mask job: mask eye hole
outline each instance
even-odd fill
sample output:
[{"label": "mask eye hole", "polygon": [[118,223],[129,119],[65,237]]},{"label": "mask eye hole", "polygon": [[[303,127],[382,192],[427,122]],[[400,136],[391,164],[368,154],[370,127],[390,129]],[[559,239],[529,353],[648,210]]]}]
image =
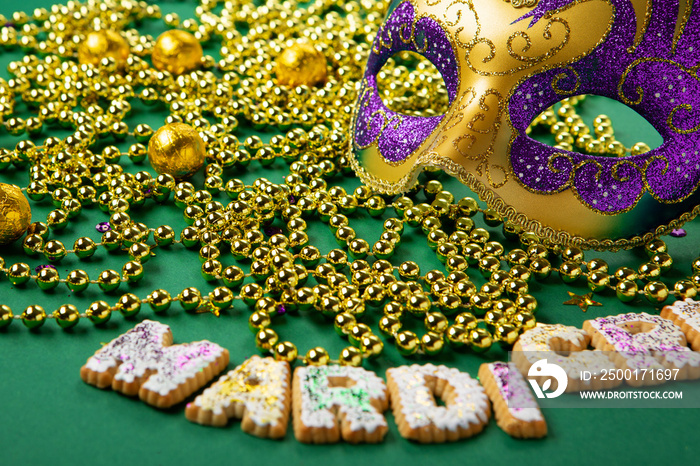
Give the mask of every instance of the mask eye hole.
[{"label": "mask eye hole", "polygon": [[621,103],[603,96],[591,95],[582,95],[564,99],[538,115],[527,129],[528,134],[536,140],[558,149],[590,155],[618,157],[637,155],[659,147],[663,142],[663,138],[647,120],[635,111]]},{"label": "mask eye hole", "polygon": [[439,116],[444,114],[449,108],[449,101],[447,88],[441,74],[431,62],[417,53],[406,51],[402,51],[390,57],[377,75],[377,84],[380,97],[385,105],[392,111],[407,115],[422,117]]}]

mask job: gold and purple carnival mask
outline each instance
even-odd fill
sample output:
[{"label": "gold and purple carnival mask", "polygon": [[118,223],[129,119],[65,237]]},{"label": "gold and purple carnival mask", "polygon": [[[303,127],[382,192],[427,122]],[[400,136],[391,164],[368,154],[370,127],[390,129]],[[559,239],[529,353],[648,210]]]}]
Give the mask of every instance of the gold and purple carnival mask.
[{"label": "gold and purple carnival mask", "polygon": [[[632,247],[682,224],[700,211],[697,188],[700,177],[700,5],[691,0],[535,0],[520,8],[501,0],[394,0],[372,47],[353,120],[352,133],[353,166],[362,180],[381,192],[396,193],[410,189],[424,166],[440,167],[458,178],[505,218],[554,242],[603,249]],[[537,115],[562,99],[583,94],[603,95],[627,105],[648,120],[664,139],[662,146],[643,154],[618,157],[588,155],[561,150],[535,141],[525,131]],[[377,74],[390,57],[402,51],[417,52],[438,68],[446,85],[450,105],[445,115],[420,117],[393,112],[382,102],[377,89]]]}]

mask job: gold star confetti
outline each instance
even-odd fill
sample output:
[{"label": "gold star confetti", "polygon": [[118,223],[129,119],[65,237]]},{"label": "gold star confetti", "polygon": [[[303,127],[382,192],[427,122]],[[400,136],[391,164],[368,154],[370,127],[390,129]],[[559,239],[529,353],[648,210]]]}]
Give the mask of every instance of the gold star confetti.
[{"label": "gold star confetti", "polygon": [[578,295],[569,291],[567,292],[571,299],[562,304],[569,305],[575,305],[579,306],[582,311],[586,312],[589,306],[602,306],[602,303],[597,302],[592,299],[593,293],[589,293],[585,295],[581,296]]}]

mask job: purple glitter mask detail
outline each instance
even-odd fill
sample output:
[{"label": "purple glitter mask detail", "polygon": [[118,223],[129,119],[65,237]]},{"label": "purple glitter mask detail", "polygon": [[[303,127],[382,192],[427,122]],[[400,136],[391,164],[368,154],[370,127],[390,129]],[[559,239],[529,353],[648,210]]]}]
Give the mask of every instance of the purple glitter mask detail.
[{"label": "purple glitter mask detail", "polygon": [[386,107],[380,98],[377,87],[376,76],[388,59],[400,51],[410,51],[419,53],[435,65],[445,81],[450,103],[455,99],[458,85],[459,68],[450,42],[444,30],[435,20],[427,17],[416,19],[413,5],[408,1],[396,6],[376,36],[368,62],[360,93],[354,131],[354,143],[355,151],[361,150],[376,144],[381,155],[390,162],[401,162],[410,156],[436,128],[443,117],[418,117],[397,113]]},{"label": "purple glitter mask detail", "polygon": [[[700,112],[700,82],[695,69],[700,43],[700,10],[693,8],[682,32],[674,45],[674,32],[678,19],[678,3],[668,0],[653,1],[649,26],[638,46],[634,48],[637,18],[629,0],[610,0],[616,11],[613,26],[606,40],[589,55],[569,66],[543,72],[523,81],[514,91],[508,105],[512,125],[519,133],[510,146],[510,161],[516,178],[529,190],[539,194],[547,194],[573,189],[584,204],[596,211],[609,214],[621,213],[633,209],[645,191],[661,202],[672,203],[682,201],[693,193],[700,182]],[[537,104],[551,105],[565,97],[580,94],[602,95],[621,102],[632,108],[649,121],[665,140],[661,147],[640,155],[621,157],[594,156],[559,150],[535,141],[525,134],[525,129],[541,110]],[[532,17],[534,23],[546,13],[572,3],[565,0],[541,0],[536,8],[522,18]],[[558,93],[553,89],[552,82],[558,82]]]}]

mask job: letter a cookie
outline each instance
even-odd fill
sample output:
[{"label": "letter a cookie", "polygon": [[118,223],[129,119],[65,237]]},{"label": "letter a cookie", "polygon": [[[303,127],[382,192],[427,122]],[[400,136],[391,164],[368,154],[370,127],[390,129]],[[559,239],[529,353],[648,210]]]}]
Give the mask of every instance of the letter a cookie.
[{"label": "letter a cookie", "polygon": [[205,425],[225,426],[230,418],[242,419],[242,429],[246,432],[259,437],[268,438],[281,438],[285,436],[288,422],[291,402],[290,389],[290,371],[288,362],[254,356],[222,377],[187,406],[185,413],[187,420]]},{"label": "letter a cookie", "polygon": [[111,341],[96,352],[81,369],[80,374],[83,381],[99,388],[109,388],[130,396],[138,395],[142,401],[159,408],[166,408],[177,404],[210,381],[228,365],[229,355],[227,350],[211,342],[203,341],[172,346],[173,337],[168,326],[155,321],[145,320],[126,333]]}]

